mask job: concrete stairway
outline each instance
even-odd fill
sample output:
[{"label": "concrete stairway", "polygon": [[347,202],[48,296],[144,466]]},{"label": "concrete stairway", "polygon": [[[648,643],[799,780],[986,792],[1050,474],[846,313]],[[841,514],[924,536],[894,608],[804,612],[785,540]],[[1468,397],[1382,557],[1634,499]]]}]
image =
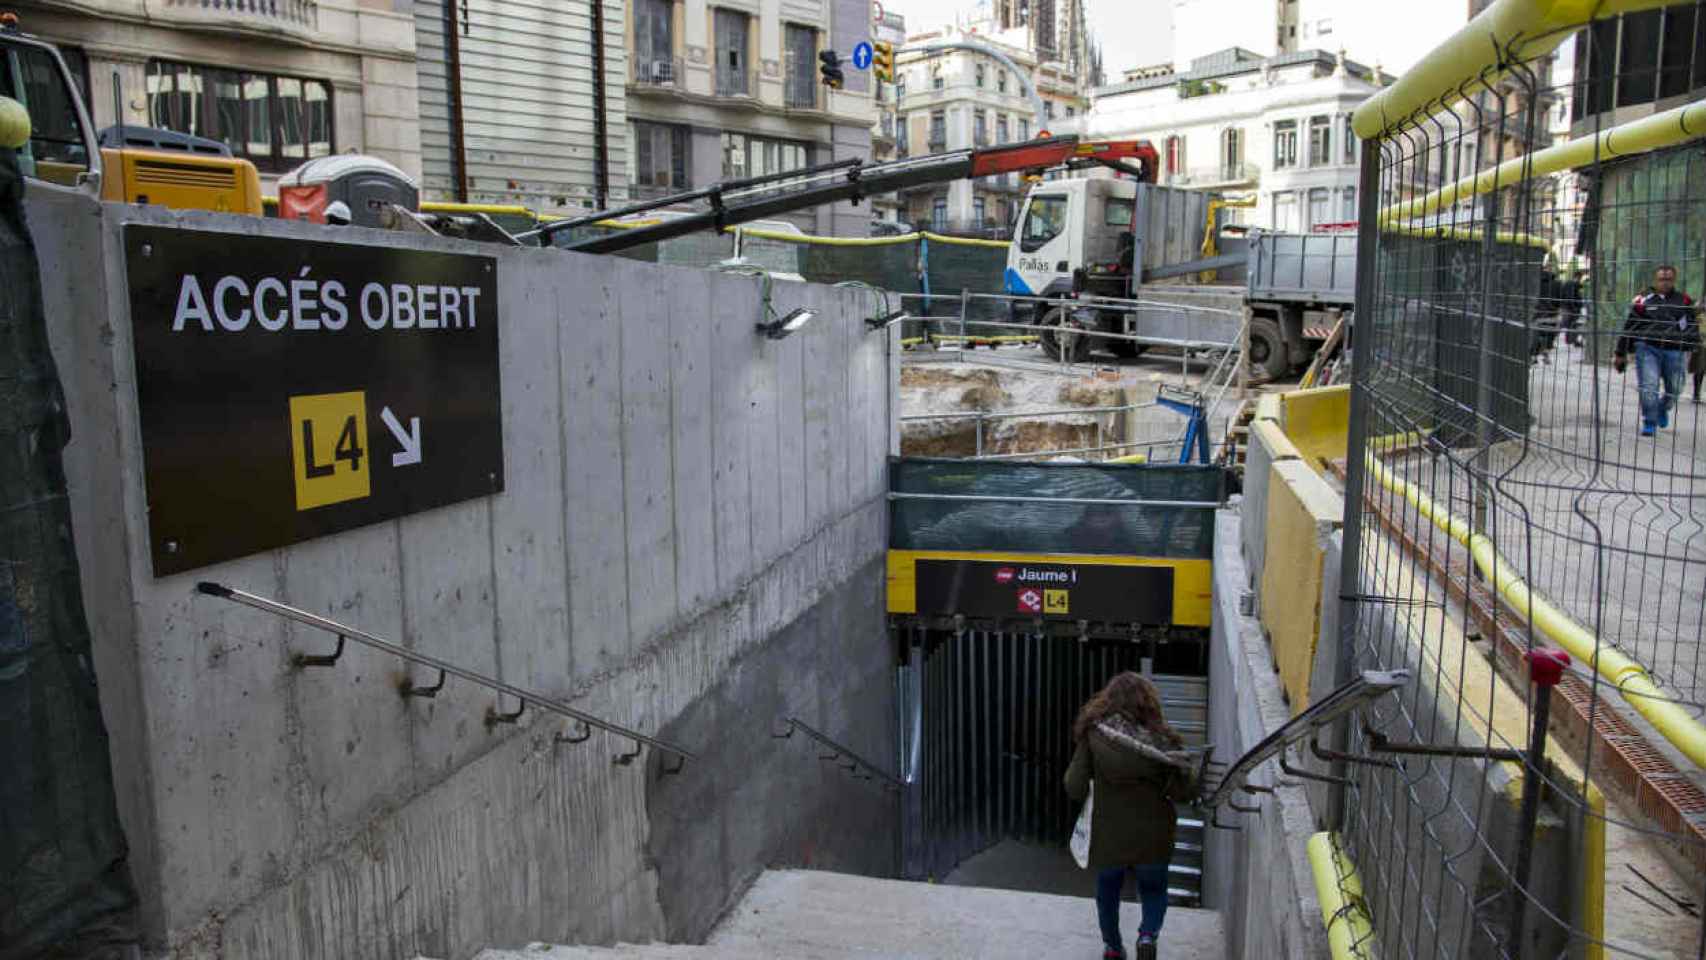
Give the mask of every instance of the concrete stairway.
[{"label": "concrete stairway", "polygon": [[[485,950],[475,960],[753,960],[763,958],[823,960],[890,958],[977,958],[981,960],[1094,960],[1102,952],[1093,902],[1082,898],[876,879],[820,872],[766,871],[703,946],[661,944],[573,947],[534,944],[519,950]],[[1174,906],[1168,911],[1159,954],[1167,960],[1208,960],[1225,956],[1225,941],[1218,913]],[[1122,912],[1122,927],[1130,945],[1138,924],[1138,907],[1127,903]]]}]

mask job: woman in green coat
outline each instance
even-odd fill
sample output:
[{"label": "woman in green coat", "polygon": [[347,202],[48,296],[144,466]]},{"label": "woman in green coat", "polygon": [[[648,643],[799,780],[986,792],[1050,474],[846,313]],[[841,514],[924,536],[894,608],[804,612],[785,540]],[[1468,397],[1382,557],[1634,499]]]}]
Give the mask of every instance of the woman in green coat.
[{"label": "woman in green coat", "polygon": [[1065,776],[1065,790],[1076,800],[1085,800],[1095,782],[1088,867],[1098,872],[1096,902],[1105,945],[1104,960],[1123,960],[1126,956],[1119,928],[1120,895],[1127,873],[1135,873],[1143,913],[1136,948],[1136,960],[1155,960],[1156,944],[1168,903],[1168,873],[1176,825],[1175,801],[1185,797],[1189,788],[1191,764],[1181,741],[1162,716],[1160,697],[1153,683],[1135,672],[1120,673],[1084,705],[1073,728],[1076,750]]}]

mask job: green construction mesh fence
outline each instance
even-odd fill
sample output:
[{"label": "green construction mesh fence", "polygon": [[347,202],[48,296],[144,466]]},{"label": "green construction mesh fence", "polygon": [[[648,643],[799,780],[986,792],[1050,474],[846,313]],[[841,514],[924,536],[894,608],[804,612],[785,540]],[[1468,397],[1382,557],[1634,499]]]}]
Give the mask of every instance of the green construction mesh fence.
[{"label": "green construction mesh fence", "polygon": [[[949,459],[898,458],[890,461],[890,490],[897,494],[918,495],[890,500],[890,546],[899,550],[995,550],[1026,553],[1059,553],[1190,558],[1213,557],[1214,508],[1198,506],[1157,506],[1154,502],[1217,504],[1224,498],[1224,471],[1217,467],[1191,465],[1027,463]],[[1088,500],[1139,500],[1147,503],[1119,504],[1081,502]],[[1007,500],[964,500],[957,497],[1026,498]]]}]

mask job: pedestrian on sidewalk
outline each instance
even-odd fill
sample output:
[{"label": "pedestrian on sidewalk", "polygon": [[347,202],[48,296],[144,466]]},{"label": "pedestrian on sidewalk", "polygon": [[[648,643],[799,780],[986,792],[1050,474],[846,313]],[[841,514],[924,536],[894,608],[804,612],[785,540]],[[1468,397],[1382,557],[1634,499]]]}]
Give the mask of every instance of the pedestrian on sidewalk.
[{"label": "pedestrian on sidewalk", "polygon": [[1655,271],[1653,287],[1634,298],[1623,330],[1614,348],[1614,368],[1621,374],[1626,368],[1628,355],[1634,353],[1642,417],[1641,436],[1653,437],[1655,430],[1669,427],[1669,413],[1680,396],[1687,358],[1700,344],[1698,315],[1699,309],[1687,294],[1675,288],[1676,267],[1664,264]]},{"label": "pedestrian on sidewalk", "polygon": [[1702,380],[1706,378],[1706,343],[1701,343],[1690,355],[1688,369],[1693,378],[1692,402],[1698,405],[1701,401]]},{"label": "pedestrian on sidewalk", "polygon": [[1065,776],[1065,789],[1071,797],[1082,802],[1093,791],[1088,868],[1097,872],[1096,901],[1105,948],[1103,960],[1124,960],[1126,955],[1119,925],[1121,894],[1127,873],[1134,873],[1143,912],[1135,952],[1136,960],[1154,960],[1168,901],[1168,876],[1176,826],[1175,802],[1189,798],[1193,767],[1182,741],[1163,718],[1160,695],[1152,682],[1133,671],[1118,674],[1083,706],[1073,728],[1076,749]]}]

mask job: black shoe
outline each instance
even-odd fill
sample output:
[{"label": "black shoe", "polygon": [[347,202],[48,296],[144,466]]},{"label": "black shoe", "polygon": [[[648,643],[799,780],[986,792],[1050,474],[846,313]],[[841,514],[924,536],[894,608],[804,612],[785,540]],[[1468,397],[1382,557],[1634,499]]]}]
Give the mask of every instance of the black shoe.
[{"label": "black shoe", "polygon": [[1157,960],[1157,945],[1155,940],[1140,938],[1135,946],[1134,960]]}]

